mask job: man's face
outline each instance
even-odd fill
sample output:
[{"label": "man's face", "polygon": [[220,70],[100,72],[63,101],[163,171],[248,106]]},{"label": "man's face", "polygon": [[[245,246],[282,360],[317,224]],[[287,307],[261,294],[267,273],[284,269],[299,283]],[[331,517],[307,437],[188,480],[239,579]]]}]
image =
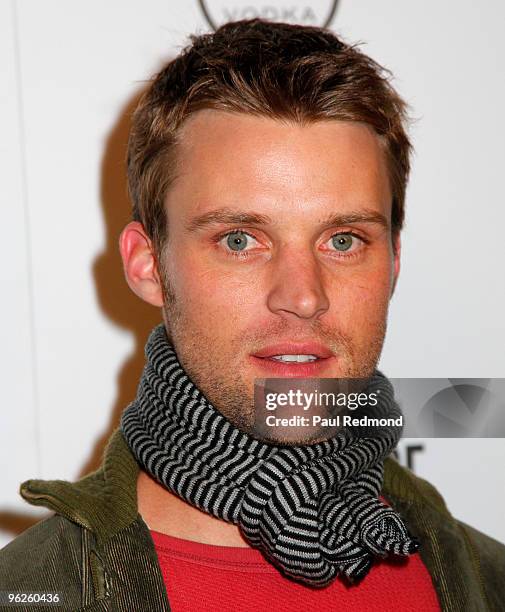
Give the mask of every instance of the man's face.
[{"label": "man's face", "polygon": [[208,110],[195,113],[181,129],[177,176],[166,197],[168,239],[161,263],[165,295],[164,320],[182,365],[213,405],[238,426],[247,431],[253,424],[254,379],[261,378],[302,377],[367,377],[376,367],[384,339],[388,305],[399,264],[392,247],[390,223],[392,199],[384,154],[377,137],[368,126],[356,122],[322,121],[303,126],[249,115]]}]

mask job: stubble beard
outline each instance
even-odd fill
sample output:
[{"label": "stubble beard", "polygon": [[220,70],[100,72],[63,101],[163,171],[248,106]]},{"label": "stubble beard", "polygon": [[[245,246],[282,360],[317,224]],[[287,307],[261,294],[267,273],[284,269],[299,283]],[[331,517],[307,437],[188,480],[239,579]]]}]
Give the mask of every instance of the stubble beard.
[{"label": "stubble beard", "polygon": [[[256,418],[254,395],[254,381],[246,382],[240,376],[244,355],[244,346],[250,347],[250,353],[255,353],[254,347],[260,348],[268,342],[275,342],[276,338],[283,339],[289,334],[291,325],[286,319],[279,320],[276,324],[260,330],[253,335],[230,338],[225,351],[216,346],[215,337],[207,329],[195,329],[193,322],[187,317],[166,276],[162,275],[164,301],[163,314],[167,335],[177,354],[179,361],[192,381],[216,409],[236,427],[255,438],[269,443],[286,444],[303,444],[319,442],[328,438],[328,434],[322,430],[307,436],[300,427],[300,437],[285,439],[280,432],[277,437],[265,439],[255,426]],[[311,328],[314,338],[325,344],[338,356],[341,367],[339,378],[367,378],[372,375],[377,365],[382,350],[387,325],[385,316],[373,337],[369,338],[365,349],[357,355],[354,345],[348,336],[317,321],[312,322]]]}]

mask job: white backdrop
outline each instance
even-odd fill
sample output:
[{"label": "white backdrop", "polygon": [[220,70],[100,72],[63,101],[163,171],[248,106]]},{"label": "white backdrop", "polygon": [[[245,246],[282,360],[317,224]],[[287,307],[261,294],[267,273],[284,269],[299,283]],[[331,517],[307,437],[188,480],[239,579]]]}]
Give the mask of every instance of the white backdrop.
[{"label": "white backdrop", "polygon": [[[131,296],[123,280],[117,248],[118,233],[129,218],[123,163],[129,116],[145,80],[182,47],[189,33],[209,30],[199,1],[141,0],[0,0],[0,179],[2,289],[0,363],[2,397],[0,445],[1,484],[0,547],[42,515],[18,497],[19,482],[31,477],[75,479],[97,465],[105,442],[126,403],[133,398],[143,361],[142,349],[149,330],[158,320],[158,313]],[[505,7],[499,0],[478,3],[468,0],[401,2],[394,0],[341,0],[331,27],[349,41],[365,41],[364,50],[394,72],[396,86],[411,105],[416,121],[411,132],[416,150],[407,205],[407,223],[403,238],[402,272],[390,312],[388,335],[380,367],[389,377],[503,377],[505,290],[503,278],[505,208],[503,194],[505,86],[503,76]],[[505,440],[422,440],[423,450],[415,454],[414,470],[440,488],[453,514],[504,542]],[[332,2],[210,0],[205,4],[215,18],[253,16],[256,6],[309,21],[326,13]],[[407,440],[400,446],[400,459],[405,462]]]}]

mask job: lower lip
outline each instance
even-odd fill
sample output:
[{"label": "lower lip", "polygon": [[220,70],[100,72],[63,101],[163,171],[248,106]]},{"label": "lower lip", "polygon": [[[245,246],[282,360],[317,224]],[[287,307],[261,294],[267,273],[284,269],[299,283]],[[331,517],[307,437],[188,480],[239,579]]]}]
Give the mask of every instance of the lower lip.
[{"label": "lower lip", "polygon": [[311,362],[299,363],[285,362],[269,358],[262,358],[251,355],[250,359],[254,365],[265,373],[265,377],[269,377],[273,378],[278,377],[299,377],[303,378],[320,377],[326,372],[335,359],[334,357],[323,358],[317,359]]}]

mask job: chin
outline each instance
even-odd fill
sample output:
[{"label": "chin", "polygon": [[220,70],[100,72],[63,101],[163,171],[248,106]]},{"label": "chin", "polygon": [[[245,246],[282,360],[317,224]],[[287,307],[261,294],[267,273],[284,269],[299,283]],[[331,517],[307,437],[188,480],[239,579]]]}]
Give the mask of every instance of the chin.
[{"label": "chin", "polygon": [[285,435],[267,436],[253,429],[248,432],[250,436],[262,442],[273,445],[280,446],[302,446],[320,443],[328,440],[331,436],[326,432],[319,431],[312,434],[307,434],[303,436],[299,435]]}]

